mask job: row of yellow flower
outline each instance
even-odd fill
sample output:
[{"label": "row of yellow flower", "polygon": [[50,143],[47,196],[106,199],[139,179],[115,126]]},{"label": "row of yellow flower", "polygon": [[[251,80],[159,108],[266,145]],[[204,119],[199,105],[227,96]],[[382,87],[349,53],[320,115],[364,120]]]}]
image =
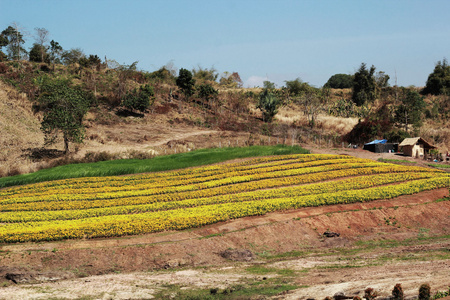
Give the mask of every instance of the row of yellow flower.
[{"label": "row of yellow flower", "polygon": [[394,197],[442,187],[449,187],[449,177],[439,177],[392,185],[384,186],[366,189],[341,191],[340,192],[294,197],[267,199],[234,203],[217,204],[176,210],[152,212],[138,214],[106,216],[74,220],[16,223],[1,225],[0,242],[16,242],[58,240],[72,238],[84,238],[119,236],[155,232],[165,230],[177,230],[190,228],[241,217],[255,215],[259,215],[274,211],[317,205],[358,202]]},{"label": "row of yellow flower", "polygon": [[[294,176],[267,178],[269,179],[249,181],[238,184],[217,186],[212,188],[203,188],[199,185],[195,185],[160,191],[155,191],[151,190],[141,191],[140,195],[130,196],[129,193],[115,193],[113,198],[107,193],[103,198],[97,199],[84,199],[79,195],[70,195],[64,199],[61,194],[60,201],[51,201],[48,199],[41,200],[29,198],[27,202],[19,201],[11,203],[0,203],[0,211],[43,210],[83,209],[90,208],[127,205],[146,204],[161,201],[172,201],[237,193],[262,189],[282,187],[316,182],[344,177],[388,173],[400,173],[408,171],[408,167],[386,164],[376,167],[372,167],[345,169],[322,169],[321,172],[301,174]],[[416,173],[430,174],[430,176],[437,176],[438,174],[423,172]]]},{"label": "row of yellow flower", "polygon": [[319,160],[342,159],[353,159],[349,156],[339,155],[296,154],[291,155],[271,156],[257,158],[241,161],[243,162],[218,165],[206,166],[165,172],[150,173],[141,175],[123,176],[90,177],[60,180],[56,181],[45,182],[24,186],[8,188],[0,191],[0,197],[18,193],[22,194],[28,191],[34,193],[40,191],[45,191],[51,188],[59,189],[62,186],[77,188],[81,185],[91,185],[91,187],[96,187],[122,185],[128,182],[132,184],[137,180],[149,180],[153,179],[157,180],[177,176],[199,176],[217,173],[227,172],[227,169],[237,168],[257,168],[272,164],[280,164],[289,163],[289,161],[303,162]]},{"label": "row of yellow flower", "polygon": [[[428,178],[434,175],[427,173],[399,173],[397,174],[381,174],[351,178],[328,182],[323,182],[305,185],[285,187],[277,189],[268,189],[252,191],[248,191],[232,194],[226,194],[212,197],[194,198],[189,198],[180,200],[166,201],[153,201],[148,204],[126,205],[109,207],[68,210],[47,211],[49,206],[40,207],[38,202],[32,211],[23,211],[5,212],[0,215],[0,222],[21,222],[59,220],[78,219],[99,216],[138,213],[153,211],[175,209],[222,203],[240,202],[254,200],[276,198],[295,197],[313,194],[329,193],[338,191],[358,189],[366,188],[381,185]],[[149,203],[148,199],[140,199],[136,202]]]},{"label": "row of yellow flower", "polygon": [[[225,178],[216,179],[211,177],[209,181],[189,184],[188,182],[183,181],[184,184],[166,185],[162,182],[162,186],[144,185],[137,190],[129,190],[109,192],[108,187],[104,190],[99,190],[95,193],[75,193],[71,191],[60,190],[57,194],[32,195],[28,194],[24,198],[19,195],[11,196],[0,201],[0,211],[3,211],[2,206],[13,203],[21,203],[41,201],[93,200],[155,195],[161,194],[174,193],[214,188],[221,186],[261,180],[275,178],[281,178],[299,175],[330,171],[334,170],[386,166],[384,163],[370,162],[355,162],[351,160],[346,163],[337,163],[326,165],[313,166],[312,162],[307,164],[311,167],[304,166],[291,169],[267,172],[258,172],[254,174],[246,175],[235,174]],[[403,170],[413,170],[403,166],[390,165],[390,169]]]},{"label": "row of yellow flower", "polygon": [[[231,164],[219,167],[215,166],[215,171],[203,172],[204,168],[190,169],[192,174],[186,175],[179,175],[174,172],[154,173],[143,175],[108,177],[100,182],[94,177],[90,182],[88,177],[82,181],[81,179],[64,180],[58,181],[59,185],[44,188],[38,183],[33,190],[30,186],[15,188],[23,193],[20,193],[20,197],[57,194],[66,193],[86,193],[109,192],[129,190],[137,190],[151,187],[155,188],[204,182],[238,175],[247,175],[299,168],[322,165],[340,163],[345,159],[345,162],[362,162],[364,161],[344,156],[335,156],[326,158],[315,159],[315,155],[293,159],[287,159],[254,165],[235,166]],[[0,195],[0,201],[15,197],[17,193],[6,195]],[[165,176],[157,176],[161,174],[165,174]],[[127,180],[122,179],[127,177]]]}]

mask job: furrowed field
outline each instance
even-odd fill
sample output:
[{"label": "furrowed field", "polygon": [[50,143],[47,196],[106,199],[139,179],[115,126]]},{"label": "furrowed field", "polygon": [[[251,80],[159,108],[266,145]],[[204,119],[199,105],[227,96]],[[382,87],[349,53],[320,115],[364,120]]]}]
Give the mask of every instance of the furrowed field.
[{"label": "furrowed field", "polygon": [[95,177],[59,180],[9,188],[0,190],[0,243],[7,243],[121,236],[171,230],[181,230],[232,219],[309,206],[359,202],[390,198],[450,186],[450,174],[441,171],[424,168],[389,164],[339,155],[296,154],[255,158],[241,162],[132,176]]}]

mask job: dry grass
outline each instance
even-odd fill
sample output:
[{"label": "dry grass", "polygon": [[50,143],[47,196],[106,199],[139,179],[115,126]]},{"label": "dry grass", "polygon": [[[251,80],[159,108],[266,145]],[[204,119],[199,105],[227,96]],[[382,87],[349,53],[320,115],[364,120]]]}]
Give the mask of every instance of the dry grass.
[{"label": "dry grass", "polygon": [[38,118],[32,113],[32,103],[27,99],[26,95],[19,93],[14,89],[1,82],[0,83],[0,167],[2,175],[10,175],[25,171],[23,165],[27,163],[26,158],[22,157],[22,151],[28,148],[39,147],[43,142],[43,135],[40,129],[40,124]]},{"label": "dry grass", "polygon": [[419,134],[421,137],[430,142],[435,144],[438,148],[440,152],[445,153],[450,150],[450,124],[445,124],[433,122],[428,120],[424,124],[422,128],[420,129]]},{"label": "dry grass", "polygon": [[[357,124],[358,120],[357,118],[341,118],[323,114],[319,114],[317,118],[317,128],[321,129],[324,133],[329,134],[333,134],[344,135],[352,130],[355,125]],[[308,127],[308,123],[306,115],[303,114],[298,106],[295,105],[291,105],[287,107],[280,108],[278,113],[275,118],[280,122],[287,124],[295,124],[298,126]]]}]

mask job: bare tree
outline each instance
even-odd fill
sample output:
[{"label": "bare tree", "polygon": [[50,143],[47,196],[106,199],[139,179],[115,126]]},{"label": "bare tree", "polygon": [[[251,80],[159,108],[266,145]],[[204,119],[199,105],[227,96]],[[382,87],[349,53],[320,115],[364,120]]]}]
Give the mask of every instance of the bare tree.
[{"label": "bare tree", "polygon": [[41,59],[42,62],[44,62],[44,56],[46,52],[47,51],[45,51],[47,47],[45,45],[49,40],[49,31],[44,28],[40,28],[36,27],[35,29],[36,33],[35,38],[36,42],[40,45]]}]

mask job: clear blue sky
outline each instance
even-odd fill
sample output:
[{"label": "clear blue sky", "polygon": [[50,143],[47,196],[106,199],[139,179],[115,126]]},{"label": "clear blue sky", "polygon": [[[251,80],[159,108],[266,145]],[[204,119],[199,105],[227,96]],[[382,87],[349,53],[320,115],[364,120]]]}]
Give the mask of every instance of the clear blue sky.
[{"label": "clear blue sky", "polygon": [[219,73],[238,71],[245,86],[262,85],[263,80],[273,81],[279,86],[284,85],[284,81],[299,78],[320,88],[334,73],[353,74],[363,62],[376,67],[377,71],[384,71],[391,77],[390,84],[395,84],[395,73],[400,86],[424,86],[428,75],[432,72],[436,62],[450,56],[450,0],[308,0],[133,0],[0,0],[0,31],[15,22],[31,34],[27,39],[26,49],[31,47],[36,27],[46,28],[51,34],[50,38],[58,42],[64,49],[81,48],[85,54],[97,54],[103,60],[105,56],[122,64],[130,64],[137,60],[139,69],[153,71],[170,62],[177,68],[215,68]]}]

